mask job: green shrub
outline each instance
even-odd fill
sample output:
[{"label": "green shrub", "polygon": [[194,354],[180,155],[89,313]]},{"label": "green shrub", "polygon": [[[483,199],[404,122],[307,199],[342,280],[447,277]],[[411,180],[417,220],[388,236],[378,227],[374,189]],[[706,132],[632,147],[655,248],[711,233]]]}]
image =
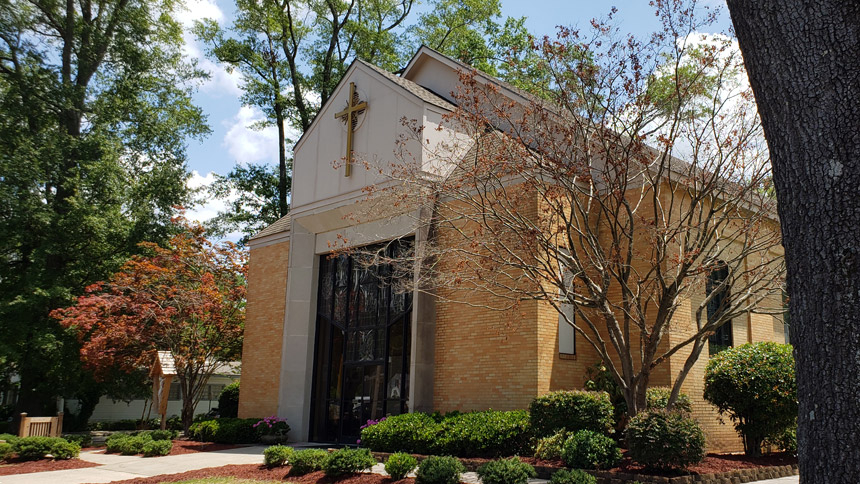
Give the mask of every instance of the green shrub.
[{"label": "green shrub", "polygon": [[533,466],[521,461],[516,457],[506,458],[485,463],[477,469],[477,473],[484,484],[527,484],[529,478],[535,478],[537,475]]},{"label": "green shrub", "polygon": [[0,442],[0,461],[9,459],[14,453],[12,444],[5,442]]},{"label": "green shrub", "polygon": [[78,457],[82,446],[75,442],[70,442],[64,439],[58,439],[52,444],[50,453],[56,460],[66,460]]},{"label": "green shrub", "polygon": [[596,484],[597,480],[596,477],[578,469],[569,470],[561,469],[552,474],[550,481],[550,484]]},{"label": "green shrub", "polygon": [[342,448],[330,454],[324,465],[324,469],[327,476],[334,477],[338,477],[346,475],[355,474],[372,467],[377,463],[371,454],[370,449],[360,449]]},{"label": "green shrub", "polygon": [[53,447],[58,441],[67,442],[61,438],[51,437],[46,437],[32,436],[17,439],[12,448],[21,460],[36,460],[44,458],[48,454],[50,454]]},{"label": "green shrub", "polygon": [[[668,403],[671,392],[671,388],[667,387],[651,387],[646,390],[646,408],[649,410],[663,410],[667,408]],[[672,411],[680,411],[688,413],[692,413],[692,403],[689,397],[683,393],[679,393]]]},{"label": "green shrub", "polygon": [[290,473],[296,475],[301,475],[316,471],[323,470],[330,454],[326,451],[321,449],[304,449],[295,451],[289,461],[291,466]]},{"label": "green shrub", "polygon": [[460,474],[464,472],[465,468],[459,460],[449,456],[439,457],[434,456],[423,460],[419,465],[416,474],[416,484],[459,484],[460,480]]},{"label": "green shrub", "polygon": [[131,438],[130,436],[123,434],[111,434],[106,440],[106,452],[111,453],[118,453],[124,444],[124,440]]},{"label": "green shrub", "polygon": [[441,430],[436,442],[434,453],[454,455],[460,457],[497,457],[531,453],[531,436],[528,411],[522,410],[514,411],[488,411],[465,413],[441,421]]},{"label": "green shrub", "polygon": [[608,394],[604,392],[572,391],[557,391],[539,397],[532,401],[529,408],[532,431],[536,437],[543,437],[550,436],[560,430],[575,432],[579,430],[589,430],[605,434],[611,432],[614,423],[613,414],[614,410]]},{"label": "green shrub", "polygon": [[621,453],[614,440],[600,433],[588,430],[580,430],[572,435],[564,444],[561,457],[567,466],[582,469],[607,469],[616,466],[621,458]]},{"label": "green shrub", "polygon": [[274,445],[266,448],[263,453],[265,465],[269,467],[277,467],[285,465],[290,459],[295,450],[291,447],[282,445]]},{"label": "green shrub", "polygon": [[410,455],[410,454],[398,452],[398,453],[391,454],[385,464],[385,471],[390,475],[393,480],[398,481],[406,477],[406,475],[417,467],[418,463],[417,459]]},{"label": "green shrub", "polygon": [[254,443],[260,440],[258,430],[254,426],[260,419],[217,418],[219,419],[206,420],[194,423],[189,427],[189,437],[194,440],[198,441],[213,442],[229,444],[237,444]]},{"label": "green shrub", "polygon": [[75,442],[81,447],[88,447],[92,446],[93,440],[91,433],[85,433],[83,434],[68,434],[62,435],[62,438],[70,442]]},{"label": "green shrub", "polygon": [[179,431],[183,430],[183,426],[181,418],[177,415],[173,415],[167,419],[166,423],[166,427],[171,430]]},{"label": "green shrub", "polygon": [[631,419],[627,428],[627,443],[633,460],[647,467],[659,469],[685,468],[702,461],[705,456],[705,435],[698,423],[685,413],[661,411],[641,412]]},{"label": "green shrub", "polygon": [[151,436],[148,434],[139,434],[141,435],[130,436],[120,441],[119,448],[119,452],[123,455],[134,455],[143,453],[146,444],[153,441]]},{"label": "green shrub", "polygon": [[173,441],[166,439],[160,440],[152,440],[147,442],[143,445],[142,452],[145,457],[162,456],[170,455],[173,445]]},{"label": "green shrub", "polygon": [[238,414],[238,408],[240,385],[240,381],[237,380],[225,386],[218,397],[218,409],[220,417],[235,418]]},{"label": "green shrub", "polygon": [[767,437],[792,426],[798,413],[797,391],[791,345],[769,342],[747,343],[721,352],[710,359],[706,367],[704,397],[718,408],[721,414],[727,414],[734,423],[736,431],[742,436],[746,455],[760,456],[762,443]]},{"label": "green shrub", "polygon": [[795,454],[797,453],[797,424],[795,423],[790,427],[778,432],[772,434],[765,439],[765,444],[772,446],[783,451]]},{"label": "green shrub", "polygon": [[172,440],[178,438],[178,431],[172,430],[154,430],[148,432],[151,437],[154,441],[168,440]]},{"label": "green shrub", "polygon": [[374,451],[383,452],[395,452],[402,451],[420,454],[432,454],[434,444],[442,426],[429,415],[421,413],[409,413],[390,417],[373,425],[368,426],[362,429],[360,443]]},{"label": "green shrub", "polygon": [[571,434],[565,430],[561,430],[551,436],[542,438],[538,440],[535,453],[535,458],[546,460],[557,460],[561,459],[562,451],[564,444]]},{"label": "green shrub", "polygon": [[4,441],[9,444],[14,444],[19,438],[18,436],[6,433],[2,433],[1,435],[0,433],[0,441]]}]

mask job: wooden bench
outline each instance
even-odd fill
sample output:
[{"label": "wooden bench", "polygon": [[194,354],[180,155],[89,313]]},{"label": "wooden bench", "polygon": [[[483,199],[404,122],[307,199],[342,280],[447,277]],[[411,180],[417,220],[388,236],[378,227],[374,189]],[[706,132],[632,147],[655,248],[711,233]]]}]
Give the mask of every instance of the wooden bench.
[{"label": "wooden bench", "polygon": [[37,436],[56,437],[60,437],[62,430],[63,412],[59,412],[56,417],[27,417],[27,413],[21,413],[19,433],[19,437]]}]

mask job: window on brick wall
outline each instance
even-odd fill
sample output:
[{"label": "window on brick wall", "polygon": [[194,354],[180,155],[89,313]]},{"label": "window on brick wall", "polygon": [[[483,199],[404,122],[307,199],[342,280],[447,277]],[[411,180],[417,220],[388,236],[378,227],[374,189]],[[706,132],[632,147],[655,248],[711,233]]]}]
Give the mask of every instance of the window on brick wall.
[{"label": "window on brick wall", "polygon": [[[574,305],[569,303],[560,303],[559,308],[560,312],[558,318],[558,345],[560,354],[571,355],[575,355],[575,347],[576,335],[572,324],[575,320],[575,312]],[[565,290],[560,291],[560,300],[568,300],[568,294],[572,292],[574,280],[572,272],[565,268],[561,268]]]},{"label": "window on brick wall", "polygon": [[[723,262],[717,262],[714,268],[708,276],[707,285],[707,293],[711,298],[707,306],[707,314],[709,322],[722,317],[722,315],[730,306],[730,293],[728,285],[723,283],[729,278],[729,267]],[[721,324],[709,338],[709,354],[713,355],[729,347],[733,346],[732,321],[728,320]]]}]

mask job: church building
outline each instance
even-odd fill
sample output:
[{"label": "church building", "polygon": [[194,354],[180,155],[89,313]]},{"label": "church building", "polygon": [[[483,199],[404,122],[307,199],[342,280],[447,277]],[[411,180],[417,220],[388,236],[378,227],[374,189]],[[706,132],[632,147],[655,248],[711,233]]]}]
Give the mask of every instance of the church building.
[{"label": "church building", "polygon": [[[354,61],[308,130],[295,145],[290,213],[251,238],[239,417],[260,417],[275,415],[288,419],[291,441],[355,443],[366,420],[408,412],[525,409],[533,398],[551,391],[583,388],[588,368],[601,361],[592,347],[576,338],[572,326],[560,320],[557,310],[538,304],[523,306],[517,327],[506,332],[502,313],[440,300],[420,292],[405,293],[378,283],[365,266],[346,254],[330,257],[333,246],[370,246],[395,239],[403,241],[385,248],[393,258],[407,244],[420,244],[427,233],[417,229],[411,214],[354,217],[367,195],[365,187],[385,182],[385,174],[351,164],[353,151],[369,158],[391,159],[405,120],[415,120],[424,127],[423,134],[434,145],[457,135],[443,120],[455,107],[460,74],[472,68],[423,46],[399,76],[360,60]],[[738,449],[740,443],[731,425],[719,423],[715,409],[702,399],[702,381],[707,355],[703,355],[686,379],[684,390],[693,399],[694,415],[705,429],[710,449]],[[733,319],[719,335],[727,345],[765,340],[786,342],[782,322],[776,316],[754,314]],[[668,386],[681,363],[671,360],[658,367],[651,377],[652,386]],[[527,103],[526,94],[500,80],[482,74],[483,81],[496,84],[499,93],[515,102]],[[416,150],[413,162],[432,166],[431,155]],[[678,317],[691,317],[681,310]]]}]

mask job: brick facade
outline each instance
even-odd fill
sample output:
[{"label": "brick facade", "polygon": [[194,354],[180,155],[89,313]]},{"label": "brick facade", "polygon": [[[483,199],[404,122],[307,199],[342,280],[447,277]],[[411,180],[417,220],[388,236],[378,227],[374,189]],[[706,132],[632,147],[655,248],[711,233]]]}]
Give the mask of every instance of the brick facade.
[{"label": "brick facade", "polygon": [[279,243],[252,248],[249,260],[247,301],[242,363],[242,374],[238,415],[242,418],[255,418],[278,414],[278,400],[283,336],[286,305],[286,290],[290,242],[287,240]]}]

